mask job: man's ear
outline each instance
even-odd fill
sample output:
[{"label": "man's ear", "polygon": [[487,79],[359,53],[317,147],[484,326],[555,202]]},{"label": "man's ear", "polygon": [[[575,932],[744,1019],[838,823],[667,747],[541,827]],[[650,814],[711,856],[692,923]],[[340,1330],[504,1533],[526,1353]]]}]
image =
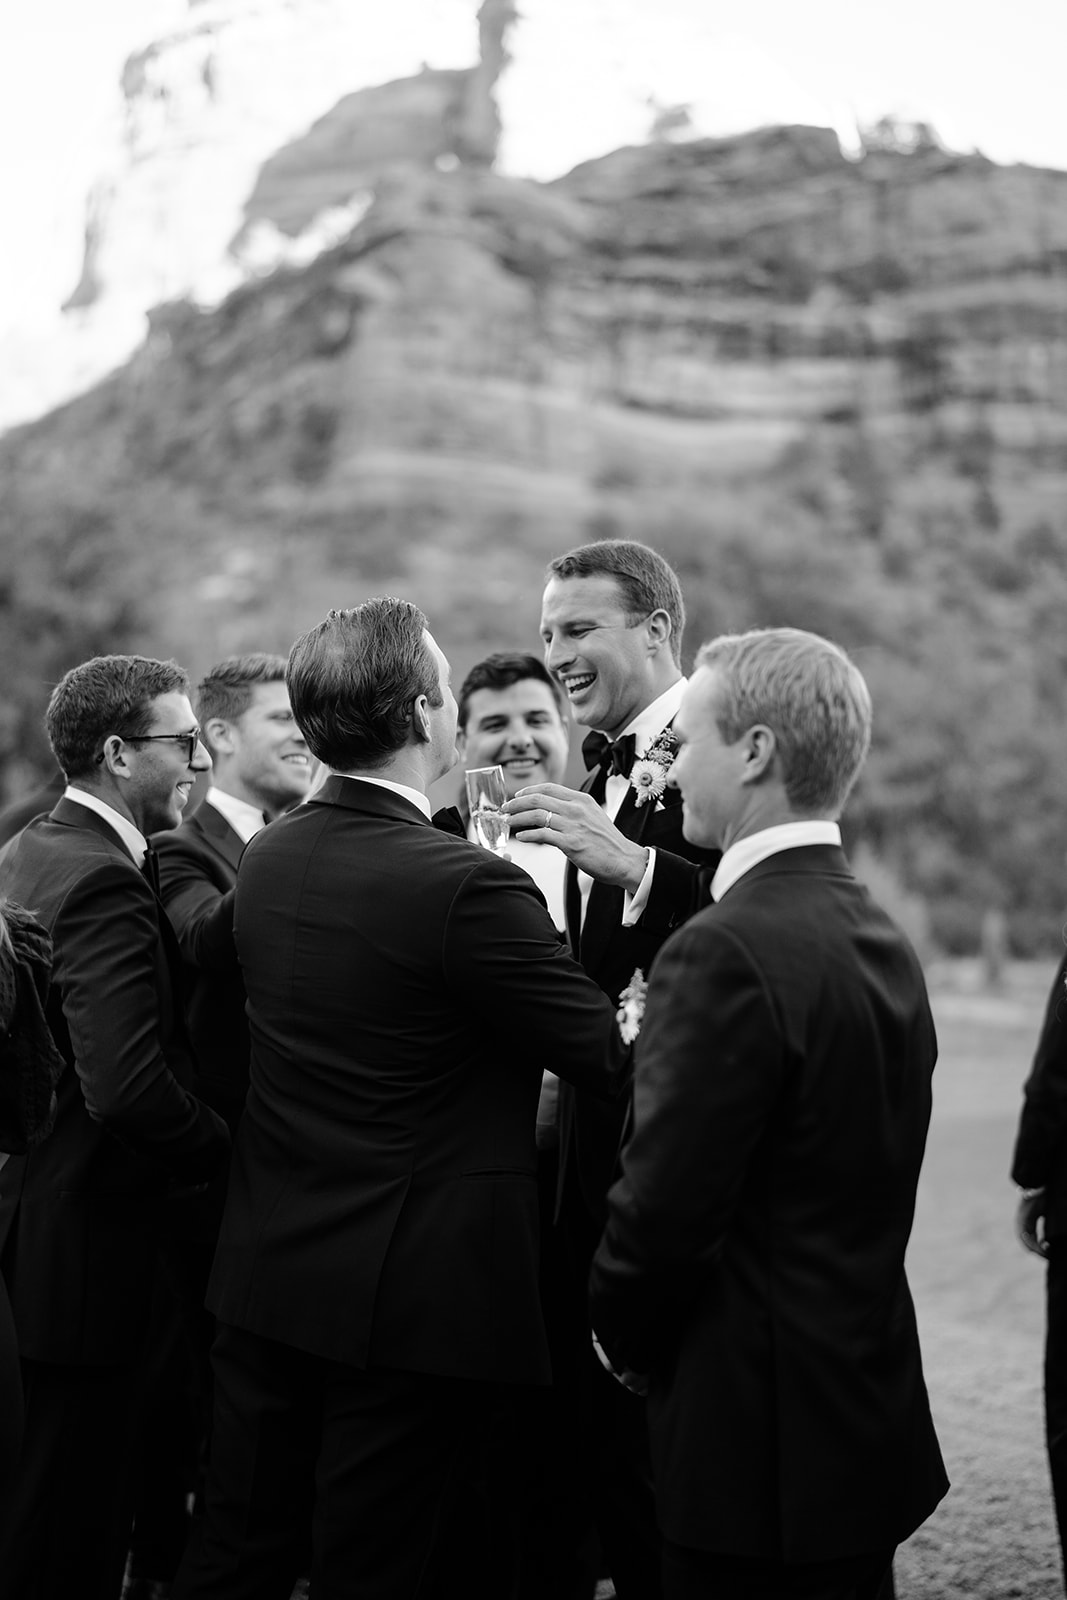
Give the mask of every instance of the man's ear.
[{"label": "man's ear", "polygon": [[742,784],[754,785],[762,781],[768,776],[776,762],[778,754],[776,735],[772,729],[765,725],[755,725],[742,736],[745,747],[745,759],[741,777]]},{"label": "man's ear", "polygon": [[467,737],[465,729],[458,726],[456,736],[456,746],[457,752],[460,762],[464,761],[466,757],[467,747]]},{"label": "man's ear", "polygon": [[430,743],[431,738],[431,727],[429,703],[426,695],[421,694],[413,701],[412,720],[412,728],[418,742]]},{"label": "man's ear", "polygon": [[235,749],[233,724],[220,717],[211,717],[204,725],[205,742],[212,753],[233,754]]},{"label": "man's ear", "polygon": [[132,775],[128,759],[128,748],[119,735],[109,735],[105,740],[103,746],[103,767],[111,775],[124,781],[129,779]]},{"label": "man's ear", "polygon": [[646,625],[650,642],[659,650],[665,646],[669,649],[673,626],[669,614],[663,609],[652,612],[646,621]]}]

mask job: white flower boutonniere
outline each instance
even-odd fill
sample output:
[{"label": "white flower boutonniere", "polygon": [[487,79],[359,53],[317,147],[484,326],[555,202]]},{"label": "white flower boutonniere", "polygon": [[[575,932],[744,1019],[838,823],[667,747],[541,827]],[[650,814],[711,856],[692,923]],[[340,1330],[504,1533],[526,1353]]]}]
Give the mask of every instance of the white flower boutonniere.
[{"label": "white flower boutonniere", "polygon": [[648,985],[642,969],[638,968],[633,974],[629,983],[621,992],[616,1017],[623,1043],[629,1046],[635,1041],[639,1033],[645,1009]]},{"label": "white flower boutonniere", "polygon": [[650,801],[657,801],[665,794],[667,774],[676,757],[678,745],[670,729],[665,729],[634,763],[630,776],[630,783],[635,792],[635,806],[641,806]]}]

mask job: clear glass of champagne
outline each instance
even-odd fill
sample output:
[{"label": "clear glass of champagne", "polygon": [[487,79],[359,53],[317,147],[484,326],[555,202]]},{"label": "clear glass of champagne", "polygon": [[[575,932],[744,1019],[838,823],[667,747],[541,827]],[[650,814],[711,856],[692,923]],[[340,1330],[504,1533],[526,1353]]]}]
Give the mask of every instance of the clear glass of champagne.
[{"label": "clear glass of champagne", "polygon": [[505,781],[502,766],[496,766],[467,770],[466,785],[471,818],[478,842],[501,857],[506,852],[509,838],[509,819],[503,809],[506,799]]}]

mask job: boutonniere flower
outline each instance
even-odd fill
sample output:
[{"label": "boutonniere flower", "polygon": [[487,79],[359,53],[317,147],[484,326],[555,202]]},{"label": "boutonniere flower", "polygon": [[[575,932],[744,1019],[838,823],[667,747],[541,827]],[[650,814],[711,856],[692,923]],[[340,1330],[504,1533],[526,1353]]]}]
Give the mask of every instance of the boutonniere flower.
[{"label": "boutonniere flower", "polygon": [[648,748],[635,762],[631,770],[630,783],[635,792],[635,806],[641,806],[651,801],[660,801],[666,789],[667,774],[676,757],[678,744],[669,728],[662,732]]},{"label": "boutonniere flower", "polygon": [[645,1009],[648,985],[642,969],[637,968],[626,987],[620,993],[616,1018],[623,1043],[628,1046],[633,1044],[639,1033]]}]

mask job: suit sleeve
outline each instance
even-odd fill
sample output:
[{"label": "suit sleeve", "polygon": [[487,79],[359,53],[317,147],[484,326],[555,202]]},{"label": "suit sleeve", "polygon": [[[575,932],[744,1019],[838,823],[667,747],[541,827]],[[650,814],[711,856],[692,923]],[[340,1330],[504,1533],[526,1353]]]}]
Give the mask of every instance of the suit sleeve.
[{"label": "suit sleeve", "polygon": [[197,970],[224,976],[238,973],[239,965],[233,933],[235,891],[222,889],[214,880],[207,864],[197,853],[187,848],[176,833],[157,837],[154,842],[159,857],[161,898],[178,939],[183,959]]},{"label": "suit sleeve", "polygon": [[605,1099],[618,1094],[628,1077],[630,1052],[622,1043],[612,1002],[576,963],[551,922],[543,897],[525,871],[488,856],[468,873],[452,903],[445,934],[445,971],[451,987],[477,1014],[486,1034],[498,1034],[510,1054],[521,1053],[577,1086]]},{"label": "suit sleeve", "polygon": [[680,927],[704,902],[703,884],[706,868],[699,862],[691,861],[657,846],[655,866],[647,901],[640,921],[647,932],[657,934],[663,938]]},{"label": "suit sleeve", "polygon": [[1023,1188],[1043,1188],[1053,1176],[1061,1159],[1067,1132],[1067,973],[1066,955],[1058,970],[1052,988],[1029,1076],[1024,1087],[1024,1104],[1020,1119],[1012,1167],[1012,1179]]},{"label": "suit sleeve", "polygon": [[733,936],[704,919],[686,926],[665,945],[653,969],[647,1009],[636,1050],[633,1133],[623,1153],[622,1175],[609,1192],[607,1225],[594,1260],[590,1286],[591,1323],[615,1368],[648,1371],[667,1332],[714,1270],[755,1147],[766,1127],[782,1085],[785,1056],[775,1011],[754,958]]},{"label": "suit sleeve", "polygon": [[156,966],[160,935],[156,899],[137,873],[108,862],[81,876],[60,906],[52,933],[57,953],[54,980],[59,987],[76,1069],[88,1114],[139,1154],[168,1166],[185,1182],[208,1177],[225,1165],[229,1141],[224,1121],[184,1089],[173,1072],[163,1044],[171,1032],[162,1013]]}]

